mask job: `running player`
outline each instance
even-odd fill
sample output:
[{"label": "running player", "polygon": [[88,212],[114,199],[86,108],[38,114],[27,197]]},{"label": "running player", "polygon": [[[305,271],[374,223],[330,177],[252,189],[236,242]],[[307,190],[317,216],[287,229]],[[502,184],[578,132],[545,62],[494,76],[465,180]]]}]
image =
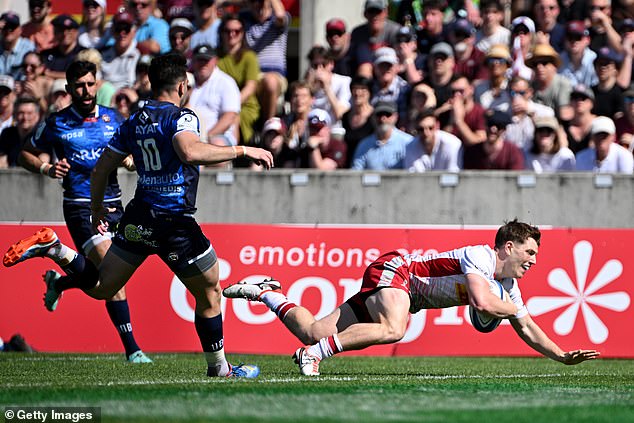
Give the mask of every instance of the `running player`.
[{"label": "running player", "polygon": [[[98,267],[111,243],[111,236],[109,232],[102,235],[92,228],[90,201],[90,174],[100,156],[123,119],[115,109],[96,105],[96,66],[91,62],[75,61],[66,70],[67,88],[73,103],[68,107],[51,115],[37,127],[30,142],[26,143],[20,155],[20,164],[28,170],[55,179],[63,179],[63,211],[66,224],[76,248]],[[132,363],[152,363],[139,347],[134,338],[125,287],[105,301],[106,308],[123,344],[128,361]],[[115,171],[110,175],[104,201],[115,211],[108,216],[109,223],[113,228],[123,212],[120,190]],[[50,311],[55,311],[61,295],[51,288],[54,281],[61,276],[52,270],[44,274],[47,288],[44,298],[45,307]],[[57,163],[45,163],[40,160],[39,155],[43,151],[54,151],[58,159]]]},{"label": "running player", "polygon": [[[423,256],[412,254],[402,255],[396,251],[385,254],[369,265],[363,276],[361,290],[329,315],[318,320],[305,308],[290,302],[280,291],[280,283],[271,279],[255,284],[243,282],[227,287],[222,293],[227,297],[261,301],[276,313],[285,326],[307,347],[298,348],[293,357],[303,375],[319,375],[319,361],[343,351],[358,350],[372,345],[395,343],[405,335],[409,314],[430,308],[441,308],[469,304],[480,312],[499,318],[508,318],[520,338],[535,350],[552,359],[567,364],[575,364],[599,357],[599,352],[591,350],[578,350],[565,352],[548,337],[531,318],[522,300],[517,281],[535,264],[541,237],[540,229],[513,219],[498,230],[493,249],[486,245],[470,246],[430,256]],[[498,280],[505,289],[505,302],[490,292],[488,281]]]},{"label": "running player", "polygon": [[92,172],[91,182],[92,218],[93,226],[102,233],[108,229],[107,215],[113,210],[104,201],[108,177],[128,155],[132,154],[139,175],[134,199],[128,204],[119,224],[112,244],[99,268],[68,247],[62,244],[51,229],[45,228],[13,245],[5,255],[3,262],[5,266],[11,266],[26,259],[45,256],[54,260],[67,274],[51,284],[58,293],[71,288],[80,288],[95,299],[107,298],[121,289],[148,255],[157,254],[179,278],[195,298],[195,325],[207,362],[207,376],[257,377],[260,368],[253,365],[230,366],[225,357],[222,319],[220,301],[219,268],[215,251],[193,217],[199,176],[198,165],[215,164],[231,160],[239,156],[248,158],[268,169],[274,164],[271,153],[259,148],[240,146],[217,146],[200,142],[199,120],[191,110],[179,106],[187,91],[186,60],[182,55],[170,54],[153,59],[149,69],[149,77],[155,99],[148,102],[120,126]]}]

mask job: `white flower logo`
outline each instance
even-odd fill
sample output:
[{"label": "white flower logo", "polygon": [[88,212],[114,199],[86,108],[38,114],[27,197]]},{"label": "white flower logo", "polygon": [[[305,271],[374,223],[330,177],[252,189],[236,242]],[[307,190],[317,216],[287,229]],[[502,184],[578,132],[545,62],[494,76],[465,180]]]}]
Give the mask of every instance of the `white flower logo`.
[{"label": "white flower logo", "polygon": [[630,306],[630,296],[624,291],[593,295],[597,291],[614,281],[622,274],[623,266],[619,260],[614,259],[607,261],[586,288],[586,283],[593,250],[592,245],[587,241],[580,241],[574,246],[573,250],[576,278],[576,286],[564,269],[558,268],[552,270],[548,276],[548,285],[567,296],[550,296],[534,297],[527,301],[527,306],[531,314],[537,316],[564,307],[568,306],[556,319],[553,326],[555,332],[559,335],[569,335],[573,329],[580,307],[582,312],[589,339],[595,344],[600,344],[606,341],[609,334],[609,330],[593,309],[591,305],[619,312],[625,311]]}]

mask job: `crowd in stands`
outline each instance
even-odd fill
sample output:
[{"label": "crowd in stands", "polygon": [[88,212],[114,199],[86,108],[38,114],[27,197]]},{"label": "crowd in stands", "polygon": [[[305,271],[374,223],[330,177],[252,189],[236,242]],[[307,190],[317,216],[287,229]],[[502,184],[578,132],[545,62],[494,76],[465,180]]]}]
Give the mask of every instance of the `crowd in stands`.
[{"label": "crowd in stands", "polygon": [[[363,0],[363,24],[352,28],[335,15],[325,24],[326,39],[312,47],[305,58],[307,71],[296,80],[287,80],[287,39],[291,17],[281,0],[125,0],[111,18],[106,15],[107,0],[83,0],[81,21],[64,14],[55,14],[54,0],[29,0],[29,20],[24,22],[11,10],[0,15],[0,167],[15,166],[19,151],[42,120],[71,103],[65,88],[65,70],[74,59],[94,62],[99,70],[97,104],[115,108],[126,118],[152,96],[147,73],[152,56],[181,52],[189,62],[187,106],[200,117],[202,141],[222,145],[257,145],[273,152],[277,168],[298,168],[375,170],[402,169],[414,172],[476,170],[586,171],[633,174],[634,170],[634,87],[631,83],[634,51],[634,2],[629,0],[466,0],[462,1],[432,0]],[[232,165],[248,167],[249,163],[237,161]]]}]

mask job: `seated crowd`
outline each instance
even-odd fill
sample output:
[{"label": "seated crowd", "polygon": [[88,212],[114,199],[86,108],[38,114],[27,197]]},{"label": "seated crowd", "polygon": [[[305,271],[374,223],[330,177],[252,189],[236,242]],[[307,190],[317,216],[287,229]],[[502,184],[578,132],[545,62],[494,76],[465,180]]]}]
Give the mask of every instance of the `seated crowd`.
[{"label": "seated crowd", "polygon": [[[291,17],[281,0],[128,0],[111,19],[106,16],[106,0],[84,0],[81,22],[68,15],[55,15],[51,0],[29,0],[29,20],[22,24],[16,12],[3,12],[0,19],[0,167],[15,166],[18,153],[40,120],[70,104],[64,71],[74,59],[95,62],[99,73],[97,104],[116,108],[124,116],[130,116],[151,94],[147,72],[152,57],[171,52],[183,53],[190,66],[187,106],[200,116],[202,141],[222,145],[257,145],[273,152],[277,168],[298,168],[376,170],[404,169],[412,172],[478,170],[584,171],[634,174],[634,87],[631,83],[634,52],[634,4],[620,0],[572,0],[564,7],[556,0],[513,1],[511,17],[506,23],[503,0],[460,1],[448,3],[444,0],[402,0],[390,8],[387,0],[364,0],[363,6],[364,23],[350,30],[342,19],[334,18],[325,23],[326,42],[312,47],[305,58],[307,71],[297,81],[287,81],[287,38]],[[237,160],[233,166],[250,166]]]}]

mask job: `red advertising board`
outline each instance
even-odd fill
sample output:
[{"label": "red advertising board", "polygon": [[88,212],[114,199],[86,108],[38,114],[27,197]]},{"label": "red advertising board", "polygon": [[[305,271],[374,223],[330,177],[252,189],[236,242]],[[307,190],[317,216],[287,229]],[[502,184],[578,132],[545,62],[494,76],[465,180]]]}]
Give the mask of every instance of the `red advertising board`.
[{"label": "red advertising board", "polygon": [[[206,224],[202,228],[212,241],[220,259],[221,282],[225,285],[247,278],[258,279],[269,274],[282,282],[284,291],[292,301],[304,305],[319,316],[326,315],[357,290],[365,266],[381,252],[396,249],[406,252],[432,253],[469,245],[493,243],[496,227],[317,226]],[[634,229],[544,229],[537,263],[520,282],[523,297],[534,319],[555,342],[565,349],[587,348],[598,349],[606,357],[634,357],[630,322],[634,321],[631,298],[634,294],[634,265],[630,264],[630,247]],[[55,313],[48,313],[42,305],[43,284],[41,276],[53,263],[45,259],[36,259],[0,271],[0,336],[6,339],[18,331],[39,351],[115,352],[122,349],[102,303],[88,298],[79,291],[66,291]],[[135,336],[145,351],[199,351],[200,347],[193,325],[193,302],[180,281],[154,256],[142,265],[127,286]],[[517,337],[508,323],[489,334],[482,334],[471,328],[465,306],[440,310],[424,310],[412,316],[405,338],[397,344],[373,347],[359,353],[378,355],[537,355]],[[274,354],[291,354],[299,344],[265,306],[244,301],[222,299],[226,351],[231,352]],[[14,241],[35,231],[40,226],[3,224],[0,228],[0,248],[5,249]],[[53,226],[64,242],[72,242],[64,225]]]}]

